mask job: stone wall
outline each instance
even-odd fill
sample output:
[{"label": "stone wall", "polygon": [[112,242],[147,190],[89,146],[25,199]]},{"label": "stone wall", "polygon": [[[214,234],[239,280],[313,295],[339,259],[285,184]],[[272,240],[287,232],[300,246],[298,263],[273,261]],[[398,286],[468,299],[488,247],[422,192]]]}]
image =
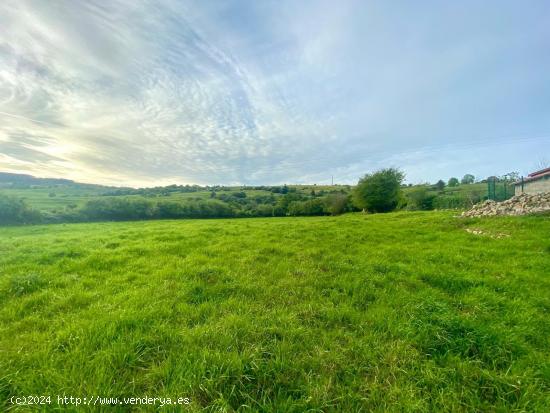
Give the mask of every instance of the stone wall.
[{"label": "stone wall", "polygon": [[536,194],[550,192],[550,175],[548,175],[536,180],[529,181],[523,182],[523,193],[522,191],[522,185],[520,184],[515,185],[515,196],[524,193],[529,194]]}]

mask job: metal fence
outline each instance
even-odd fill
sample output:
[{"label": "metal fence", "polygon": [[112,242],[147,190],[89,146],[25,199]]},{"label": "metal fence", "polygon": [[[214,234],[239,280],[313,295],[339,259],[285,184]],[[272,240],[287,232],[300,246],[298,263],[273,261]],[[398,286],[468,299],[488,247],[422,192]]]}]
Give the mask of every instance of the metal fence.
[{"label": "metal fence", "polygon": [[516,182],[505,177],[503,178],[493,177],[495,176],[487,178],[487,198],[492,200],[499,201],[503,201],[508,199],[514,196],[515,187],[514,182]]}]

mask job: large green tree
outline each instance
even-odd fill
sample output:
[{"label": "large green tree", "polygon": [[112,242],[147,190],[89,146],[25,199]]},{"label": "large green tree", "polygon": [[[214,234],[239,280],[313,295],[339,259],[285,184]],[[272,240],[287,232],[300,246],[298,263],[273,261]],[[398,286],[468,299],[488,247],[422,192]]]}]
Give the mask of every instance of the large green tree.
[{"label": "large green tree", "polygon": [[356,207],[372,212],[388,212],[394,210],[398,204],[401,194],[401,185],[404,179],[404,173],[395,168],[387,168],[368,174],[361,178],[353,192],[353,201]]},{"label": "large green tree", "polygon": [[449,187],[455,187],[459,185],[459,180],[455,177],[453,177],[449,179],[448,184]]}]

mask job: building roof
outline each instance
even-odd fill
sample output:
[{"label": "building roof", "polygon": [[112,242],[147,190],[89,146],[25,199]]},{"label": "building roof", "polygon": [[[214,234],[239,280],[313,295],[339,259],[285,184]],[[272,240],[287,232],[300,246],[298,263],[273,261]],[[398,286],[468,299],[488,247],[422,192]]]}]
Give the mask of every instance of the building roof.
[{"label": "building roof", "polygon": [[544,177],[550,176],[550,167],[532,173],[528,175],[528,177],[522,179],[516,182],[515,181],[515,185],[519,185],[523,183],[523,182],[527,182],[536,180],[540,179]]},{"label": "building roof", "polygon": [[537,171],[532,173],[527,176],[532,177],[536,177],[540,175],[548,175],[546,174],[550,173],[550,167]]}]

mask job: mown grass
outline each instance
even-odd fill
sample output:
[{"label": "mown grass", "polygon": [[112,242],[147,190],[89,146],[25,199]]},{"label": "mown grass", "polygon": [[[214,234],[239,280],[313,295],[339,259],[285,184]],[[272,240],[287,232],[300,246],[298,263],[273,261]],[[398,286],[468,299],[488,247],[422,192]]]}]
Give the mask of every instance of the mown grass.
[{"label": "mown grass", "polygon": [[[550,217],[491,218],[482,220],[454,218],[451,213],[421,212],[380,215],[349,214],[341,217],[323,217],[82,224],[0,228],[0,409],[15,408],[6,401],[13,395],[73,395],[190,397],[193,403],[184,410],[297,412],[308,411],[428,412],[433,411],[550,411]],[[109,411],[128,411],[128,407],[113,406]],[[480,235],[467,232],[467,227],[483,231]]]}]

